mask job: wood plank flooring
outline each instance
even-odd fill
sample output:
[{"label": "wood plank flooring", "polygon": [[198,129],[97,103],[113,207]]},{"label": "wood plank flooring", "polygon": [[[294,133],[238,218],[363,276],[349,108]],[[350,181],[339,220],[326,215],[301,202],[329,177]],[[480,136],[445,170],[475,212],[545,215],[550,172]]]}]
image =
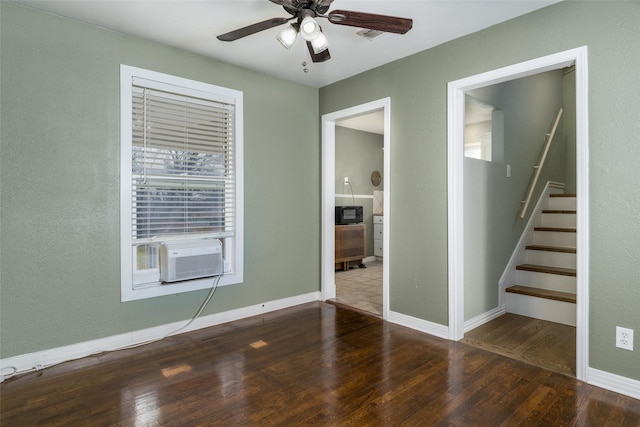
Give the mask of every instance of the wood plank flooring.
[{"label": "wood plank flooring", "polygon": [[325,303],[310,303],[295,307],[173,337],[141,347],[89,357],[9,379],[0,385],[0,425],[7,426],[287,426],[311,425],[332,426],[509,426],[515,425],[550,426],[638,426],[640,422],[640,401],[585,384],[573,378],[516,361],[461,343],[451,342],[383,321],[379,318]]},{"label": "wood plank flooring", "polygon": [[543,298],[558,301],[571,303],[575,304],[577,301],[576,294],[572,293],[553,290],[540,288],[531,287],[519,285],[514,285],[505,289],[506,292]]},{"label": "wood plank flooring", "polygon": [[537,366],[567,375],[575,376],[576,370],[576,328],[571,326],[518,315],[507,313],[466,333],[462,342]]}]

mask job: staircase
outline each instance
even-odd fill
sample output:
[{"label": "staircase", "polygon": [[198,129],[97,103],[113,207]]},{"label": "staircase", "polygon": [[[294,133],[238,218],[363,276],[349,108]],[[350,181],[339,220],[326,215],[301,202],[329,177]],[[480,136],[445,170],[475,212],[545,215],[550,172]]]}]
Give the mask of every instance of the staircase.
[{"label": "staircase", "polygon": [[515,283],[506,288],[506,308],[507,312],[573,326],[576,324],[576,194],[549,194],[536,220],[536,225],[527,237],[528,243],[525,247],[524,262],[516,266]]}]

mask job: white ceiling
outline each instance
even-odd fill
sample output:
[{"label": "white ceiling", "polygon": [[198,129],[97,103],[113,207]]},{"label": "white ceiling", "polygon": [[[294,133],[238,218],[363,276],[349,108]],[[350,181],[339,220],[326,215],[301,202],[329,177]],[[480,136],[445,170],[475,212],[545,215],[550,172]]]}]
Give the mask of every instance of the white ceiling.
[{"label": "white ceiling", "polygon": [[[319,21],[330,43],[331,60],[316,64],[310,61],[306,47],[299,39],[289,52],[276,41],[275,36],[282,27],[273,28],[233,42],[223,42],[216,39],[217,35],[274,17],[289,17],[282,7],[267,0],[15,0],[20,3],[59,15],[166,44],[301,84],[318,88],[432,47],[560,1],[550,0],[335,0],[330,10],[342,9],[404,17],[413,19],[413,27],[406,35],[386,34],[371,41],[356,35],[360,28],[332,24],[323,19]],[[302,61],[307,61],[308,73],[303,72]]]},{"label": "white ceiling", "polygon": [[358,130],[383,135],[384,133],[384,110],[378,111],[358,116],[336,122],[336,125],[339,126]]}]

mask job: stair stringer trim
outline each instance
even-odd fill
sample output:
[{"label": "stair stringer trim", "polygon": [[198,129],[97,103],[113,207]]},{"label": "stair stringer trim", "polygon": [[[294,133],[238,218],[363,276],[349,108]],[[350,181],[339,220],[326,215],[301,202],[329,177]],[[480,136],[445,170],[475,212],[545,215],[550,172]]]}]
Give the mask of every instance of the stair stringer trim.
[{"label": "stair stringer trim", "polygon": [[564,193],[565,184],[551,181],[548,181],[539,197],[519,240],[515,247],[502,275],[499,281],[499,293],[498,298],[500,307],[506,307],[506,288],[516,282],[517,273],[516,266],[525,262],[525,256],[526,246],[532,242],[533,238],[534,227],[541,222],[542,211],[544,203],[548,200],[550,194]]}]

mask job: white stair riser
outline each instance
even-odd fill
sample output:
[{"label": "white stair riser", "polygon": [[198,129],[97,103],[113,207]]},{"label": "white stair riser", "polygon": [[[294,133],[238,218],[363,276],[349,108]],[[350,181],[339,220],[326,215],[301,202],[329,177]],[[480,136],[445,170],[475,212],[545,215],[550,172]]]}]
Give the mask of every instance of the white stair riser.
[{"label": "white stair riser", "polygon": [[577,203],[575,197],[550,197],[548,203],[548,209],[559,210],[576,210]]},{"label": "white stair riser", "polygon": [[506,293],[506,312],[511,313],[572,326],[576,326],[576,304],[546,299],[511,293]]},{"label": "white stair riser", "polygon": [[516,273],[516,284],[535,288],[559,291],[563,292],[576,293],[576,277],[528,271],[518,270]]},{"label": "white stair riser", "polygon": [[576,253],[569,253],[534,250],[526,250],[525,255],[525,263],[529,264],[549,266],[568,268],[576,268]]},{"label": "white stair riser", "polygon": [[545,213],[541,215],[541,225],[548,227],[576,227],[576,214],[555,214]]},{"label": "white stair riser", "polygon": [[561,232],[537,231],[533,231],[533,244],[540,245],[555,246],[572,247],[576,247],[576,232]]}]

